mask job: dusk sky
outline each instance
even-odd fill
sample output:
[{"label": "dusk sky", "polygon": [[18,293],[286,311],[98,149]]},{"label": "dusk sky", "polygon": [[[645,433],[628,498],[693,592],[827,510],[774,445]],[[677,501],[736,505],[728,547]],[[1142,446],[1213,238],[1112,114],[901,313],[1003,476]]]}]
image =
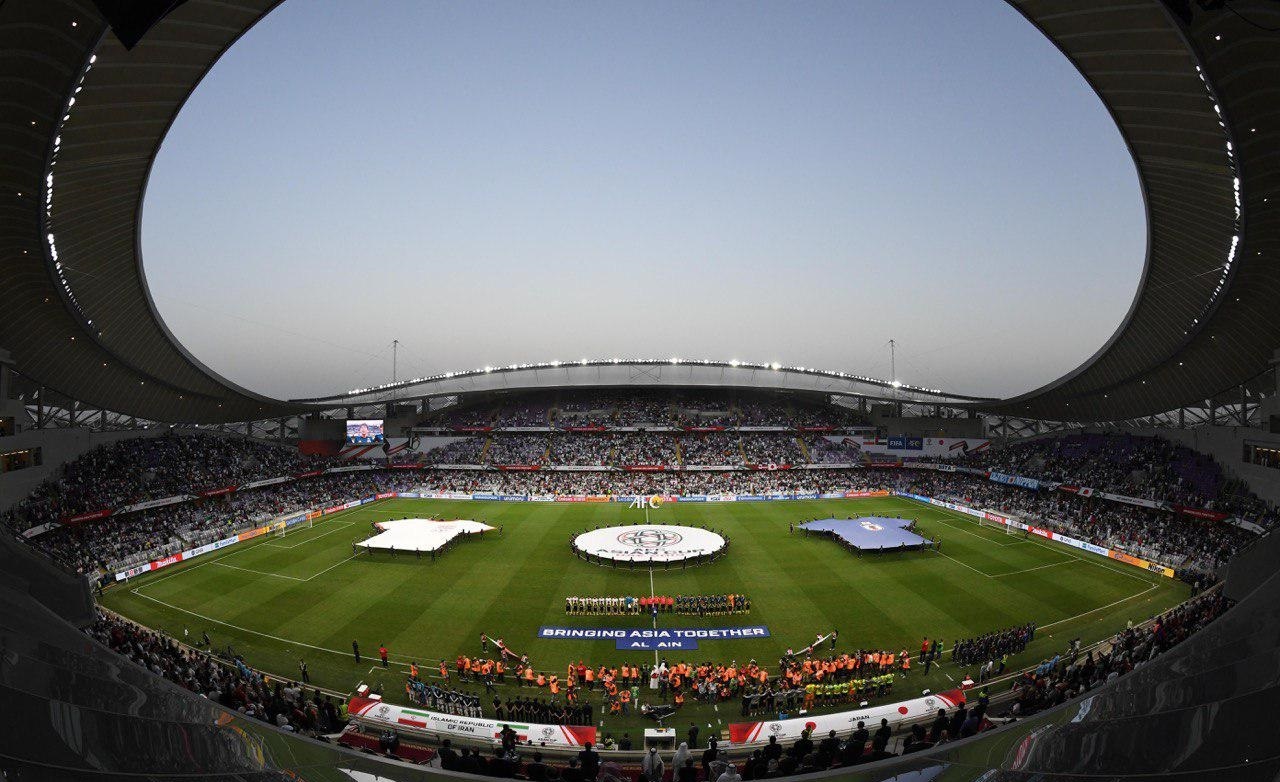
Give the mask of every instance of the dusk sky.
[{"label": "dusk sky", "polygon": [[290,0],[254,28],[217,64],[178,117],[159,155],[147,190],[142,239],[147,278],[162,315],[179,340],[215,371],[258,392],[285,397],[321,395],[390,380],[392,339],[401,339],[400,377],[556,358],[672,357],[773,362],[890,377],[888,340],[897,340],[899,380],[971,394],[1014,395],[1056,378],[1093,354],[1119,325],[1135,294],[1145,250],[1145,217],[1132,161],[1105,108],[1066,59],[1003,0],[902,0],[783,3],[559,3]]}]

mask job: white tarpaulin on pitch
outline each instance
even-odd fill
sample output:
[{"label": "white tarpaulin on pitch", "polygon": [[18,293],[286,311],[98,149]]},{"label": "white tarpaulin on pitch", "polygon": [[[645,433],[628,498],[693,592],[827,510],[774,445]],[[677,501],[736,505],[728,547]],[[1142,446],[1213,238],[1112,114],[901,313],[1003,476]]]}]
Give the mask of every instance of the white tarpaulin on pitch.
[{"label": "white tarpaulin on pitch", "polygon": [[491,526],[472,520],[437,520],[414,518],[379,522],[375,526],[382,531],[377,535],[356,544],[369,549],[430,552],[443,548],[451,540],[459,535],[479,533],[494,530]]}]

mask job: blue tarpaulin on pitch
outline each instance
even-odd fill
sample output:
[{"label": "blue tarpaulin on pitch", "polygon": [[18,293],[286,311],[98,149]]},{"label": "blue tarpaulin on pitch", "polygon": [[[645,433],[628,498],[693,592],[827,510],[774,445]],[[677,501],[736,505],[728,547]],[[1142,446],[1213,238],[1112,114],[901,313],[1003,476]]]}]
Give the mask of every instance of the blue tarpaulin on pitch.
[{"label": "blue tarpaulin on pitch", "polygon": [[824,533],[834,535],[853,547],[865,551],[869,551],[919,547],[926,545],[930,541],[904,528],[914,520],[910,519],[879,517],[862,517],[851,519],[828,518],[803,523],[797,526],[807,531]]}]

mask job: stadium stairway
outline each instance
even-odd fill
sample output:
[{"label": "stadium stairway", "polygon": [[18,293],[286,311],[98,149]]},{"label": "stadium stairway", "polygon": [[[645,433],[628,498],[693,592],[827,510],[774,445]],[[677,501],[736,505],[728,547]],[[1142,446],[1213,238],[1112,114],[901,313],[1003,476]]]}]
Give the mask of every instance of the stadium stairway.
[{"label": "stadium stairway", "polygon": [[808,447],[802,436],[798,435],[795,438],[805,463],[809,463],[811,461]]},{"label": "stadium stairway", "polygon": [[485,464],[487,453],[493,441],[493,435],[486,436],[485,442],[479,455],[477,460],[479,464]]}]

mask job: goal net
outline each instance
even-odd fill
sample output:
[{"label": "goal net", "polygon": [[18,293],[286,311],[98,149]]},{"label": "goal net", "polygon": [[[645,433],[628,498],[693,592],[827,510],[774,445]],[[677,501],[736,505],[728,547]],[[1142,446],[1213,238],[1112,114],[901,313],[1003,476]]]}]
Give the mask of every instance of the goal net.
[{"label": "goal net", "polygon": [[313,521],[309,518],[290,526],[283,521],[273,524],[273,530],[276,537],[281,538],[293,532],[305,529],[309,529],[313,527]]},{"label": "goal net", "polygon": [[976,517],[980,526],[991,528],[1009,535],[1017,534],[1018,530],[1014,527],[997,520],[993,520],[983,517]]}]

